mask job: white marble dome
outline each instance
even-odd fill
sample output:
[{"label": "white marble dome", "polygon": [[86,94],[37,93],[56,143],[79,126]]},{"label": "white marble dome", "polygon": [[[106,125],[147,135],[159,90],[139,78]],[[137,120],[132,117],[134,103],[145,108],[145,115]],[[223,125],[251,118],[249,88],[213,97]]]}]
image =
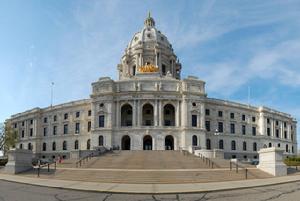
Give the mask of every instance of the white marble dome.
[{"label": "white marble dome", "polygon": [[135,33],[133,37],[129,43],[128,48],[130,49],[135,47],[139,45],[144,45],[148,43],[163,45],[165,49],[166,48],[172,49],[172,46],[165,35],[160,32],[155,26],[155,22],[153,18],[149,16],[145,20],[143,29],[139,32]]}]

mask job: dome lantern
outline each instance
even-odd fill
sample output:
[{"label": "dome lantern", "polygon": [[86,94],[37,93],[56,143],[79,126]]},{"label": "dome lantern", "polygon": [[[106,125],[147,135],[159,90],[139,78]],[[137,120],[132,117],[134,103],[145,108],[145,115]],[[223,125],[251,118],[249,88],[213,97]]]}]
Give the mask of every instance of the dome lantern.
[{"label": "dome lantern", "polygon": [[149,11],[148,16],[145,20],[144,23],[145,26],[150,27],[154,27],[155,26],[155,22],[153,18],[152,19],[151,14]]}]

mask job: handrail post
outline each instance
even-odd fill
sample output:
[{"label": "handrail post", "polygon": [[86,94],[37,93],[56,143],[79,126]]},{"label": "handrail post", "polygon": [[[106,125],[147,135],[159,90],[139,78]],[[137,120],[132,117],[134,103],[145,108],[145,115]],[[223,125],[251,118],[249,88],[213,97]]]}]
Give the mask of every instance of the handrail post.
[{"label": "handrail post", "polygon": [[213,165],[214,167],[214,162],[212,162],[212,169],[214,168]]},{"label": "handrail post", "polygon": [[232,162],[230,160],[230,171],[232,171]]},{"label": "handrail post", "polygon": [[248,178],[248,174],[247,176],[248,172],[248,169],[246,167],[245,171],[245,175],[246,181]]},{"label": "handrail post", "polygon": [[238,173],[238,164],[236,162],[236,173]]},{"label": "handrail post", "polygon": [[55,160],[54,164],[55,166],[55,171],[56,169],[56,165],[57,165]]},{"label": "handrail post", "polygon": [[50,164],[49,163],[47,164],[48,172],[50,172]]}]

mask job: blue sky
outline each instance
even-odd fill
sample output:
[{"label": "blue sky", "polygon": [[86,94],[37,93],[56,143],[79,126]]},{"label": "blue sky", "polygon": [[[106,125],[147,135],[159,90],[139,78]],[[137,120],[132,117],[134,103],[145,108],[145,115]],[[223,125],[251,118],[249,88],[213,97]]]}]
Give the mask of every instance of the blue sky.
[{"label": "blue sky", "polygon": [[252,89],[250,103],[257,106],[263,105],[292,114],[295,118],[300,119],[300,9],[300,1],[285,0],[279,1],[274,0],[270,1],[205,1],[193,0],[187,1],[161,0],[131,0],[127,1],[117,0],[104,1],[96,0],[67,0],[55,1],[33,0],[1,0],[0,5],[0,68],[1,72],[0,85],[0,123],[12,114],[24,111],[35,107],[45,107],[50,105],[50,84],[54,81],[54,104],[90,97],[91,88],[90,84],[102,76],[110,76],[116,79],[117,75],[116,69],[124,50],[134,33],[140,30],[149,10],[156,21],[156,26],[167,36],[183,66],[183,77],[192,74],[207,82],[207,94],[211,97],[247,103],[248,86]]}]

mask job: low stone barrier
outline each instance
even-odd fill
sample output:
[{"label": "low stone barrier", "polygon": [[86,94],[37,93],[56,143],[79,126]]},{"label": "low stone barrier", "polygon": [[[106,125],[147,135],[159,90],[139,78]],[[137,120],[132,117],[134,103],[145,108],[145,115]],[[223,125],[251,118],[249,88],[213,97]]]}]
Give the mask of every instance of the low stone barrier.
[{"label": "low stone barrier", "polygon": [[3,172],[11,174],[15,174],[29,170],[33,168],[32,164],[32,160],[33,154],[31,150],[19,149],[13,149],[8,151],[8,161]]}]

